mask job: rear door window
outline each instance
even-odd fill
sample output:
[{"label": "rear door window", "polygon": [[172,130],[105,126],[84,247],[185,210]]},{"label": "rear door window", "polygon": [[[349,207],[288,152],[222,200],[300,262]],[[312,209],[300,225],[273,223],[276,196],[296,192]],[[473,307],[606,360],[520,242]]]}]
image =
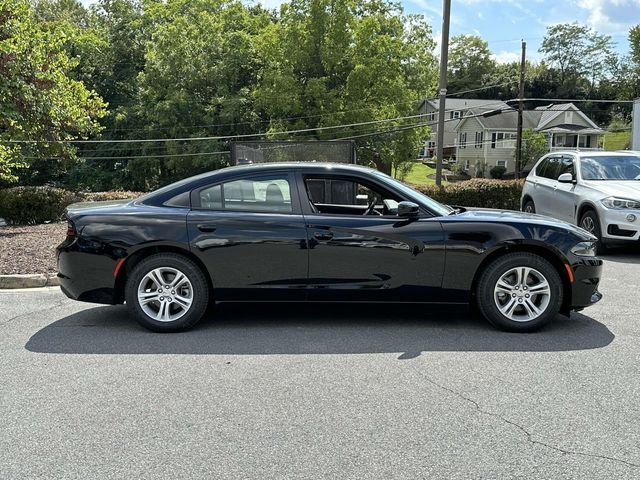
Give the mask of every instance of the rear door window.
[{"label": "rear door window", "polygon": [[223,210],[289,213],[293,211],[290,185],[288,175],[254,178],[244,178],[200,189],[197,193],[198,204],[200,209],[215,210]]}]

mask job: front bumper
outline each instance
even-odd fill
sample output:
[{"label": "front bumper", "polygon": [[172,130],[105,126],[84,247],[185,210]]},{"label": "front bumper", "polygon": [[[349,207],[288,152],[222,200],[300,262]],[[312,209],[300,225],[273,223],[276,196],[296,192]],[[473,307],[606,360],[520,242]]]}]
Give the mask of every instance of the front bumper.
[{"label": "front bumper", "polygon": [[571,304],[570,310],[580,310],[596,303],[601,300],[602,295],[598,290],[600,280],[603,267],[603,260],[596,257],[584,257],[574,256],[570,264],[574,280],[572,284]]},{"label": "front bumper", "polygon": [[[602,232],[602,238],[608,243],[617,243],[638,242],[640,239],[640,210],[630,209],[610,209],[604,208],[600,208],[599,215]],[[631,215],[636,218],[631,222],[628,218]]]}]

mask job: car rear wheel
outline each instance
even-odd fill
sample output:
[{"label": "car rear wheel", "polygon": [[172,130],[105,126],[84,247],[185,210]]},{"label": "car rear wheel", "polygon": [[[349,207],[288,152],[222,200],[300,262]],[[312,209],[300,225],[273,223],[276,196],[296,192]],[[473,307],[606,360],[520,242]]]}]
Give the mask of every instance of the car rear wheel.
[{"label": "car rear wheel", "polygon": [[590,233],[594,235],[598,238],[597,247],[597,253],[603,253],[606,251],[606,247],[603,242],[602,238],[602,234],[601,227],[598,216],[596,212],[592,210],[587,210],[582,216],[580,220],[579,226]]},{"label": "car rear wheel", "polygon": [[207,309],[209,296],[208,285],[203,273],[197,265],[187,258],[180,255],[167,253],[152,255],[138,263],[129,276],[126,286],[126,302],[130,312],[141,325],[156,332],[175,332],[191,328],[201,319]]},{"label": "car rear wheel", "polygon": [[523,206],[523,212],[528,213],[536,213],[535,206],[534,202],[531,200],[529,200],[525,202]]},{"label": "car rear wheel", "polygon": [[479,280],[476,293],[478,307],[483,316],[493,325],[504,330],[516,332],[529,332],[537,330],[554,318],[560,310],[563,295],[561,278],[557,271],[546,259],[534,254],[523,252],[505,255],[495,260],[484,269]]}]

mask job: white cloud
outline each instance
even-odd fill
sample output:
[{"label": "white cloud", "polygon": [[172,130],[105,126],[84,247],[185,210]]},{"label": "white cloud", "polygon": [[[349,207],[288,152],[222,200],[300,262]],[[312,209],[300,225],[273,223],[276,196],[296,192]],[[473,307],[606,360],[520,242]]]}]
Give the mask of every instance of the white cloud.
[{"label": "white cloud", "polygon": [[613,33],[628,29],[632,25],[636,23],[640,17],[640,0],[576,0],[575,3],[578,7],[587,11],[588,15],[587,21],[594,29],[607,33]]},{"label": "white cloud", "polygon": [[496,62],[501,63],[510,63],[515,62],[520,60],[521,55],[519,51],[499,51],[499,52],[492,54],[492,56]]}]

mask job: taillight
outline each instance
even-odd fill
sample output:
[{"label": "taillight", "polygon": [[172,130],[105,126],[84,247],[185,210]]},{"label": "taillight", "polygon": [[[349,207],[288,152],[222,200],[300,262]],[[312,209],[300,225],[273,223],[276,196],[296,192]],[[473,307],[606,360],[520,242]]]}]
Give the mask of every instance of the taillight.
[{"label": "taillight", "polygon": [[67,229],[67,237],[75,237],[77,236],[77,232],[73,223],[69,220],[68,222]]}]

